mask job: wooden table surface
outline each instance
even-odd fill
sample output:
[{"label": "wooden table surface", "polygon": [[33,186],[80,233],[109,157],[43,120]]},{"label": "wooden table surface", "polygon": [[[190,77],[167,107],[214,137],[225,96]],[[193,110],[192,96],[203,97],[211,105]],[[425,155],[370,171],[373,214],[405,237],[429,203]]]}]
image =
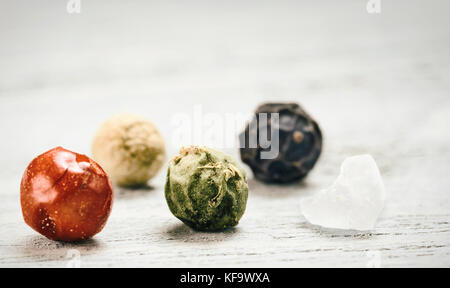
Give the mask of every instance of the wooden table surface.
[{"label": "wooden table surface", "polygon": [[[450,261],[450,52],[450,3],[446,1],[382,1],[382,13],[374,15],[366,12],[366,1],[209,1],[82,1],[82,14],[67,14],[64,1],[0,1],[0,164],[0,267],[306,267],[450,267]],[[32,231],[23,221],[19,201],[19,185],[22,173],[33,157],[57,145],[89,155],[92,138],[99,125],[107,118],[117,113],[130,112],[148,117],[157,125],[167,142],[168,158],[176,154],[182,143],[173,141],[174,117],[183,113],[190,117],[200,108],[203,114],[250,113],[263,101],[298,101],[320,122],[325,137],[324,150],[317,166],[304,182],[290,185],[266,185],[254,180],[249,170],[250,193],[246,213],[237,227],[218,233],[199,233],[188,228],[170,214],[163,195],[165,167],[145,189],[131,190],[116,188],[113,212],[104,230],[92,239],[78,244],[52,242]],[[378,163],[389,195],[385,208],[374,230],[365,233],[322,229],[310,226],[301,214],[298,200],[333,183],[344,157],[362,153],[371,153]],[[237,136],[218,127],[217,131],[228,138]],[[238,149],[223,149],[238,158]]]}]

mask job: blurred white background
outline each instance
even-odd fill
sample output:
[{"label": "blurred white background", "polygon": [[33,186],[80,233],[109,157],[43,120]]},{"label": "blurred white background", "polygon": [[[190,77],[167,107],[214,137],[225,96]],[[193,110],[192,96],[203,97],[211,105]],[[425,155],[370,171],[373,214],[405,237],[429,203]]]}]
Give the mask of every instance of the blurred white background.
[{"label": "blurred white background", "polygon": [[[106,118],[115,113],[133,112],[145,115],[157,123],[168,139],[171,115],[177,112],[191,112],[194,104],[202,104],[206,112],[236,111],[250,113],[263,100],[295,100],[304,105],[330,133],[377,134],[373,129],[391,130],[394,138],[428,119],[429,110],[448,104],[450,62],[449,1],[382,1],[381,14],[367,14],[365,0],[327,1],[152,1],[81,1],[81,14],[69,14],[66,10],[67,1],[50,0],[40,1],[12,1],[0,0],[0,125],[4,136],[0,148],[12,152],[0,156],[3,162],[27,160],[36,153],[60,144],[88,154],[91,137],[98,125]],[[378,125],[370,131],[359,125],[369,122],[379,118]],[[377,139],[383,142],[393,139]]]}]

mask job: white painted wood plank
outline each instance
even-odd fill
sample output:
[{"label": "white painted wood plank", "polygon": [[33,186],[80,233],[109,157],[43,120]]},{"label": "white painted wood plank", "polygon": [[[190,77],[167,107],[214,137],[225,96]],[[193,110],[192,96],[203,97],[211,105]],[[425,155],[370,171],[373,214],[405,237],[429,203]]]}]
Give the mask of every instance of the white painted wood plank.
[{"label": "white painted wood plank", "polygon": [[[450,133],[447,126],[450,121],[450,45],[448,1],[384,1],[381,15],[367,15],[364,1],[325,1],[305,3],[290,0],[279,4],[261,1],[175,3],[171,4],[144,1],[132,3],[85,1],[81,15],[67,15],[59,0],[44,5],[20,0],[0,4],[0,130],[3,136],[0,142],[0,188],[0,267],[63,267],[71,263],[67,253],[73,248],[81,252],[81,267],[117,266],[146,267],[309,267],[313,266],[366,267],[378,262],[383,267],[450,267]],[[38,235],[23,223],[19,201],[19,183],[25,167],[34,156],[58,144],[89,155],[92,137],[99,124],[114,113],[133,112],[152,118],[166,138],[170,157],[178,151],[180,145],[171,141],[173,128],[171,121],[176,113],[192,113],[199,104],[205,113],[250,113],[260,101],[299,101],[320,123],[325,135],[325,149],[318,165],[304,183],[280,186],[263,184],[249,177],[250,196],[246,213],[238,227],[219,233],[201,233],[190,230],[170,214],[163,196],[164,170],[151,183],[152,188],[132,191],[117,188],[113,212],[105,229],[93,239],[81,244],[67,244],[50,241]],[[332,183],[344,158],[358,153],[371,153],[379,165],[390,197],[375,230],[368,233],[353,233],[324,230],[307,224],[299,209],[299,199]],[[237,149],[224,149],[237,157]]]}]

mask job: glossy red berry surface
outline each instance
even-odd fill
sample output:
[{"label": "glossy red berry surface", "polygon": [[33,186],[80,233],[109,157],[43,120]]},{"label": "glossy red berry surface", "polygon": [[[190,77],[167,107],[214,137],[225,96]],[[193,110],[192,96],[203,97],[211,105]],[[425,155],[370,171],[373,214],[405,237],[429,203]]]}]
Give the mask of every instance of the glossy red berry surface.
[{"label": "glossy red berry surface", "polygon": [[113,191],[111,183],[103,169],[87,156],[75,153],[60,147],[57,147],[35,158],[26,169],[21,182],[20,193],[22,211],[25,222],[34,230],[52,240],[65,241],[79,241],[90,238],[101,231],[106,223],[111,211],[113,200]]}]

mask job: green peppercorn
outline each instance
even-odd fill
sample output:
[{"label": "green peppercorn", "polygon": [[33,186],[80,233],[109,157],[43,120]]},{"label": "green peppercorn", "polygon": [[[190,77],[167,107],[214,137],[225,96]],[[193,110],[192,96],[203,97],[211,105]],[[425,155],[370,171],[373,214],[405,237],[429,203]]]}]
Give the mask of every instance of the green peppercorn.
[{"label": "green peppercorn", "polygon": [[192,228],[204,231],[213,231],[222,230],[237,225],[245,211],[248,195],[248,186],[245,172],[232,157],[214,149],[203,147],[190,146],[181,149],[180,154],[170,161],[165,188],[165,197],[170,210],[176,217]]}]

